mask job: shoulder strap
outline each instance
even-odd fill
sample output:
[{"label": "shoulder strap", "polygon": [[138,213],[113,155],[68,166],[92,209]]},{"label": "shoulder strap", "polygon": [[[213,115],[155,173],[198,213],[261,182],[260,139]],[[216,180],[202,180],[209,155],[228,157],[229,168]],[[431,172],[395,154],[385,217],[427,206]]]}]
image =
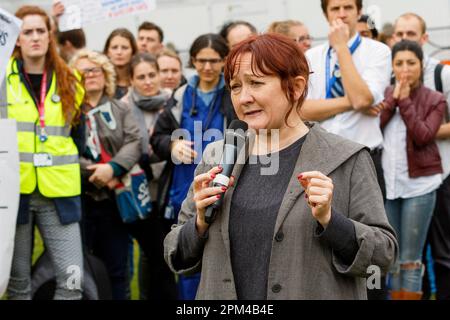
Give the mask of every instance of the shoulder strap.
[{"label": "shoulder strap", "polygon": [[[435,87],[436,91],[443,93],[442,73],[444,66],[443,64],[437,64],[434,71],[434,75]],[[450,117],[448,108],[445,108],[445,115],[444,119],[445,123],[446,123],[450,122]]]},{"label": "shoulder strap", "polygon": [[394,74],[391,75],[390,83],[391,85],[395,85],[396,81]]},{"label": "shoulder strap", "polygon": [[442,73],[444,66],[443,64],[437,64],[435,68],[434,74],[434,78],[436,91],[443,93],[442,74]]},{"label": "shoulder strap", "polygon": [[6,80],[6,76],[3,80],[0,80],[0,118],[3,119],[7,118],[8,117],[7,108],[8,103],[7,102]]}]

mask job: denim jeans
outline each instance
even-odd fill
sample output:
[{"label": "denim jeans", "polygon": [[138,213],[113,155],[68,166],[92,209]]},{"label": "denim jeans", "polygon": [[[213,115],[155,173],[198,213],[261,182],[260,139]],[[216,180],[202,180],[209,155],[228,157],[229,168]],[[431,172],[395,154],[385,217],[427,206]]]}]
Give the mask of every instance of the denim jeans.
[{"label": "denim jeans", "polygon": [[186,275],[180,275],[178,284],[179,294],[179,300],[195,300],[196,295],[200,281],[200,277],[201,273],[200,272],[188,276]]},{"label": "denim jeans", "polygon": [[390,279],[390,289],[394,291],[402,290],[413,292],[419,292],[422,288],[422,280],[424,269],[422,262],[422,254],[424,246],[436,201],[436,190],[424,195],[406,199],[387,200],[385,206],[388,219],[390,223],[396,231],[400,248],[399,257],[389,273]]}]

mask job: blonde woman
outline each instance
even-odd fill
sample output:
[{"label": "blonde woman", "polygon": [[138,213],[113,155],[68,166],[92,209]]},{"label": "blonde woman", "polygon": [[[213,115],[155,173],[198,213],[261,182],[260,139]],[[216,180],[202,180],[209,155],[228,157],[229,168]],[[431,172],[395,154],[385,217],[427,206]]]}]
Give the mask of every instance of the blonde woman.
[{"label": "blonde woman", "polygon": [[159,69],[161,85],[161,88],[168,90],[171,92],[187,82],[184,77],[182,73],[182,62],[180,58],[177,53],[168,49],[164,49],[157,57],[157,62]]},{"label": "blonde woman", "polygon": [[82,50],[76,54],[70,64],[83,75],[83,82],[86,92],[86,99],[82,108],[85,127],[85,147],[81,154],[81,165],[83,189],[82,201],[84,206],[83,229],[85,245],[90,251],[104,262],[108,272],[112,287],[112,298],[118,300],[127,299],[128,275],[127,261],[129,240],[127,227],[122,221],[117,207],[113,190],[118,183],[120,178],[128,172],[137,162],[141,156],[140,137],[139,128],[134,116],[123,103],[112,98],[115,92],[115,76],[114,67],[105,55],[92,51]]}]

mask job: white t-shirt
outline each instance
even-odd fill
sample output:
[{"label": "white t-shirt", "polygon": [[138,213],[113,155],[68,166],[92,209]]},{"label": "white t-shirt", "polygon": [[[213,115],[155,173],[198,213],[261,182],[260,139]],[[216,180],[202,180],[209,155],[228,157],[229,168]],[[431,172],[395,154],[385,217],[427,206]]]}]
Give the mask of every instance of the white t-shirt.
[{"label": "white t-shirt", "polygon": [[405,199],[424,195],[437,189],[443,180],[441,174],[436,174],[429,176],[410,178],[409,176],[407,154],[407,128],[401,116],[398,108],[396,108],[396,112],[384,129],[384,147],[382,155],[382,164],[386,187],[386,197],[390,200],[401,198]]},{"label": "white t-shirt", "polygon": [[[379,42],[363,37],[361,43],[352,55],[355,66],[362,78],[367,84],[374,99],[374,104],[381,102],[384,98],[384,92],[390,81],[392,67],[391,66],[391,51],[387,46]],[[360,112],[354,110],[342,113],[321,122],[321,126],[330,132],[334,133],[351,140],[365,145],[372,149],[382,145],[383,138],[379,123],[379,117],[373,117],[365,115]],[[309,89],[307,99],[326,99],[326,60],[328,51],[330,47],[328,42],[311,49],[306,52],[306,56],[309,62],[312,73],[310,76]],[[337,60],[336,52],[332,49],[331,53],[330,70],[332,73]],[[357,34],[348,43],[349,47],[355,41]]]}]

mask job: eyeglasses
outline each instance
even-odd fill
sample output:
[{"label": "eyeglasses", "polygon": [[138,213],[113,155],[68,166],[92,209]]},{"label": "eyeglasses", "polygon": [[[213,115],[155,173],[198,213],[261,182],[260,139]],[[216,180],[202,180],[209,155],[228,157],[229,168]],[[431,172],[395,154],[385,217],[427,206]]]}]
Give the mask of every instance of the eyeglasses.
[{"label": "eyeglasses", "polygon": [[304,36],[301,36],[297,38],[296,38],[293,40],[299,43],[301,43],[307,41],[312,41],[315,39],[312,36],[308,35]]},{"label": "eyeglasses", "polygon": [[212,64],[210,65],[215,65],[220,63],[223,62],[223,59],[201,59],[203,58],[198,59],[194,58],[193,61],[200,66],[204,66],[208,63]]},{"label": "eyeglasses", "polygon": [[103,71],[101,67],[92,67],[94,68],[90,68],[80,69],[79,72],[84,76],[88,76],[90,74],[96,76],[102,73],[102,71]]}]

